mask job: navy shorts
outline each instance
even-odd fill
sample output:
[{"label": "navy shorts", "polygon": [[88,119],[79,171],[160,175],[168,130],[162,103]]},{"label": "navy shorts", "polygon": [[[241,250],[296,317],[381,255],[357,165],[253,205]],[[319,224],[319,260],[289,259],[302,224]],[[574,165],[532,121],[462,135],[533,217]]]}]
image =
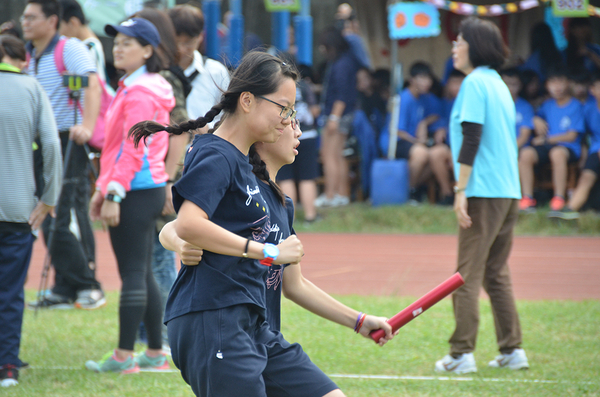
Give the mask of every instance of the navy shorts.
[{"label": "navy shorts", "polygon": [[319,177],[318,152],[318,137],[313,138],[303,139],[298,147],[298,154],[292,164],[287,164],[280,169],[277,176],[277,181],[289,180],[291,179],[297,181],[312,180]]},{"label": "navy shorts", "polygon": [[221,309],[189,313],[171,320],[167,324],[168,333],[173,361],[180,370],[183,378],[191,387],[196,396],[215,397],[237,397],[241,396],[256,397],[320,397],[338,388],[308,357],[300,345],[287,342],[279,332],[272,331],[253,305],[237,305]]},{"label": "navy shorts", "polygon": [[[538,157],[538,161],[537,165],[544,165],[550,163],[550,159],[549,154],[551,149],[561,145],[545,144],[544,145],[532,146],[537,153]],[[579,158],[572,149],[564,147],[569,151],[569,157],[567,162],[570,163],[577,162]]]},{"label": "navy shorts", "polygon": [[414,144],[404,139],[400,139],[397,143],[396,154],[396,158],[399,159],[409,159],[410,157],[410,151],[413,145]]},{"label": "navy shorts", "polygon": [[597,175],[599,175],[600,173],[600,157],[599,152],[594,152],[589,154],[584,167],[584,170],[589,170],[593,172]]}]

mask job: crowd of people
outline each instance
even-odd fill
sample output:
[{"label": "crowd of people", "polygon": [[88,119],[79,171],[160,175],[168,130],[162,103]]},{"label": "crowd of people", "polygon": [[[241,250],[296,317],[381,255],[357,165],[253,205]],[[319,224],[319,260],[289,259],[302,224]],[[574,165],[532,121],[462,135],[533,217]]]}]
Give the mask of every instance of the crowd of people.
[{"label": "crowd of people", "polygon": [[[249,51],[232,73],[223,63],[201,55],[205,19],[200,8],[181,4],[166,11],[145,7],[121,23],[105,25],[105,35],[114,38],[112,48],[113,68],[107,68],[104,49],[76,0],[28,0],[19,22],[2,25],[0,39],[0,80],[5,80],[7,103],[0,118],[1,167],[20,172],[0,175],[3,185],[15,186],[10,196],[0,194],[0,258],[11,265],[0,268],[3,288],[0,310],[0,378],[3,387],[17,384],[19,369],[28,365],[18,357],[24,306],[23,288],[34,240],[40,229],[47,245],[47,259],[55,270],[54,284],[26,306],[38,310],[77,308],[91,311],[107,304],[97,276],[93,221],[100,221],[108,229],[122,283],[119,305],[119,333],[117,347],[100,359],[84,363],[89,371],[135,373],[141,369],[168,370],[167,350],[196,395],[278,394],[344,396],[334,383],[314,365],[298,345],[288,343],[279,332],[281,293],[312,312],[366,336],[379,327],[386,331],[381,346],[394,337],[385,318],[367,315],[341,304],[303,277],[299,265],[304,250],[293,230],[294,208],[302,204],[306,226],[320,219],[317,208],[347,205],[353,199],[348,153],[386,157],[390,140],[390,72],[373,69],[355,12],[347,3],[338,7],[334,25],[319,34],[319,48],[326,62],[318,69],[296,64],[293,52]],[[454,298],[457,325],[450,354],[435,365],[438,371],[473,372],[472,354],[477,326],[476,302],[483,269],[491,266],[497,276],[485,278],[484,287],[496,286],[496,298],[505,318],[499,331],[500,356],[489,365],[519,369],[528,367],[506,266],[517,206],[525,213],[535,209],[535,170],[551,163],[554,188],[550,215],[573,220],[584,205],[600,171],[600,47],[591,43],[589,24],[577,18],[571,21],[568,47],[562,54],[544,35],[550,29],[543,23],[532,30],[531,55],[522,65],[501,69],[507,54],[483,49],[477,37],[488,34],[502,46],[498,29],[477,19],[464,23],[441,82],[424,61],[412,64],[406,84],[400,90],[401,101],[395,157],[408,160],[411,202],[418,203],[428,181],[435,180],[439,188],[438,203],[454,206],[462,230],[459,268],[469,287]],[[510,160],[503,171],[510,181],[504,194],[484,174],[504,157]],[[501,235],[482,235],[487,219],[467,215],[467,205],[497,216]],[[468,107],[472,100],[492,98],[499,91],[498,112],[487,116]],[[576,189],[567,200],[567,165],[586,160]],[[495,241],[496,260],[486,263],[487,253],[469,251],[477,238]],[[134,355],[135,341],[145,342],[147,349]],[[175,252],[185,265],[177,275]],[[511,135],[501,127],[509,120]],[[317,182],[322,175],[322,193]]]}]

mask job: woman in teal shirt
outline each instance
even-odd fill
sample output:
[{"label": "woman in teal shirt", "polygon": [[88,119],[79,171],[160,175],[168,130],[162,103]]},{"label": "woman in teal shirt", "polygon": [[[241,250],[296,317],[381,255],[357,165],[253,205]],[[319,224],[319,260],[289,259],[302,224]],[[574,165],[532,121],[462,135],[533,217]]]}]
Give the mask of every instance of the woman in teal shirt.
[{"label": "woman in teal shirt", "polygon": [[528,368],[527,356],[521,347],[521,333],[507,261],[512,243],[513,229],[518,217],[518,202],[521,196],[518,169],[518,152],[514,128],[516,111],[510,92],[496,70],[505,62],[507,51],[498,27],[491,22],[472,17],[463,21],[460,26],[460,33],[452,49],[454,67],[467,75],[462,84],[451,113],[449,128],[456,181],[454,208],[459,225],[458,270],[465,280],[465,285],[453,294],[453,300],[456,328],[450,340],[450,353],[436,363],[435,368],[437,372],[469,373],[477,371],[474,355],[479,319],[478,299],[482,285],[490,297],[500,355],[490,362],[488,366],[516,369]]}]

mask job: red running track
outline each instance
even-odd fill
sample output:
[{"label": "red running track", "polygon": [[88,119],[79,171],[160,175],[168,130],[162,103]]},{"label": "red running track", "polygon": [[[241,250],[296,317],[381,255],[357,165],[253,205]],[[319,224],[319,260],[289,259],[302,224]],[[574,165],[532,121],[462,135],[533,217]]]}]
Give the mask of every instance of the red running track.
[{"label": "red running track", "polygon": [[[421,296],[451,275],[455,271],[457,250],[457,236],[448,235],[399,235],[355,234],[327,234],[305,233],[300,235],[306,254],[302,264],[303,275],[329,293],[337,294]],[[600,237],[516,237],[509,262],[512,274],[516,299],[600,299]],[[96,231],[97,275],[105,290],[116,290],[120,289],[120,281],[107,231]],[[36,241],[26,288],[34,289],[38,288],[46,248],[41,241]]]}]

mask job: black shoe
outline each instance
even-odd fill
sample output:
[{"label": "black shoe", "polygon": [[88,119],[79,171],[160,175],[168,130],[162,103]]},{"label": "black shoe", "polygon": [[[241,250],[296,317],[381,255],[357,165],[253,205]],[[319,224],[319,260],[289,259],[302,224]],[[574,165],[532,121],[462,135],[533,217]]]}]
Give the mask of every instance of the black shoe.
[{"label": "black shoe", "polygon": [[29,302],[27,305],[29,309],[37,309],[35,308],[44,309],[74,309],[73,301],[66,297],[50,292],[44,295],[41,301]]},{"label": "black shoe", "polygon": [[21,360],[21,363],[19,367],[18,365],[18,369],[24,369],[28,368],[30,364],[27,362],[25,362]]},{"label": "black shoe", "polygon": [[18,370],[16,366],[12,364],[6,364],[0,368],[0,386],[5,387],[14,386],[18,385]]}]

